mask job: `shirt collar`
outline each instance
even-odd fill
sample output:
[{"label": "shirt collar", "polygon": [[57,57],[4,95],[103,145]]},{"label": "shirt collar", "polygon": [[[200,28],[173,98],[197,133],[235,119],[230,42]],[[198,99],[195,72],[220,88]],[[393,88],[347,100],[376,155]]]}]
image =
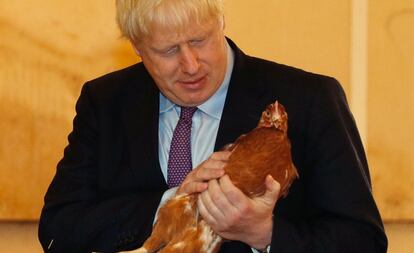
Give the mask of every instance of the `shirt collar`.
[{"label": "shirt collar", "polygon": [[[198,106],[198,109],[210,116],[219,119],[221,118],[222,111],[224,107],[225,100],[234,64],[234,53],[227,41],[226,40],[227,52],[227,64],[225,76],[223,81],[218,90],[206,101],[202,104]],[[160,105],[159,109],[160,115],[168,111],[178,107],[180,107],[172,102],[161,93],[160,94]]]}]

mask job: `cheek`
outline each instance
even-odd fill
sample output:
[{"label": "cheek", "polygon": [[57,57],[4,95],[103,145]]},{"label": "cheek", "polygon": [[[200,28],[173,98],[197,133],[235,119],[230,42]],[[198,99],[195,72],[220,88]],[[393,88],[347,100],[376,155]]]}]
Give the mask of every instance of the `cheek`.
[{"label": "cheek", "polygon": [[163,85],[169,86],[175,81],[178,74],[178,69],[174,64],[170,64],[166,63],[164,64],[154,65],[152,69],[151,73],[154,79],[159,82],[162,82]]},{"label": "cheek", "polygon": [[212,67],[215,66],[215,67],[223,65],[225,61],[225,57],[221,54],[218,53],[217,50],[209,50],[201,54],[200,55],[200,59],[204,59],[205,63],[206,61],[208,65]]},{"label": "cheek", "polygon": [[227,62],[226,55],[221,53],[218,53],[216,49],[215,51],[211,51],[202,58],[207,60],[205,60],[205,62],[207,66],[205,67],[207,68],[209,72],[213,74],[215,78],[219,79],[223,78],[226,70]]}]

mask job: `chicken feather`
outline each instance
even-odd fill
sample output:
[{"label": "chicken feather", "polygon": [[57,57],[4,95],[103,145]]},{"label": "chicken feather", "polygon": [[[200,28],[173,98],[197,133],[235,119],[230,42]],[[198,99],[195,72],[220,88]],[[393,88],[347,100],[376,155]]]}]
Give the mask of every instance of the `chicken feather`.
[{"label": "chicken feather", "polygon": [[[279,197],[285,197],[292,182],[299,176],[291,157],[291,145],[287,135],[287,114],[284,107],[276,101],[268,106],[262,113],[258,126],[250,132],[239,137],[234,143],[226,145],[223,150],[232,151],[224,170],[236,187],[249,197],[261,196],[265,191],[265,177],[270,174],[281,186]],[[219,249],[223,239],[213,231],[209,225],[199,216],[197,205],[198,193],[188,195],[179,195],[169,200],[159,210],[156,222],[151,235],[145,242],[143,246],[135,252],[144,253],[216,253]]]}]

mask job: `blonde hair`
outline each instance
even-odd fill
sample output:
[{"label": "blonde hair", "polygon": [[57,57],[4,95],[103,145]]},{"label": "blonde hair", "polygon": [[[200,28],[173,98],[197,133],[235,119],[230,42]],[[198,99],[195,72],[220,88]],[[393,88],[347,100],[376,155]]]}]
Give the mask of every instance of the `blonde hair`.
[{"label": "blonde hair", "polygon": [[116,0],[117,13],[116,18],[117,22],[123,36],[133,42],[137,42],[144,37],[151,33],[151,29],[154,24],[171,29],[176,29],[178,32],[184,29],[187,25],[195,22],[200,24],[211,19],[215,19],[223,25],[224,21],[224,13],[223,0]]}]

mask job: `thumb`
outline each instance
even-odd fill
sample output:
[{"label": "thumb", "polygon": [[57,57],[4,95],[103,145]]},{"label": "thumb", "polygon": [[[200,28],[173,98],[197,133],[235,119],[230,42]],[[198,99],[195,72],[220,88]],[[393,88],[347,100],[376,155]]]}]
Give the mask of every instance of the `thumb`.
[{"label": "thumb", "polygon": [[266,177],[265,182],[266,190],[263,196],[262,195],[262,200],[266,203],[273,206],[276,202],[279,196],[280,190],[280,185],[270,174]]}]

